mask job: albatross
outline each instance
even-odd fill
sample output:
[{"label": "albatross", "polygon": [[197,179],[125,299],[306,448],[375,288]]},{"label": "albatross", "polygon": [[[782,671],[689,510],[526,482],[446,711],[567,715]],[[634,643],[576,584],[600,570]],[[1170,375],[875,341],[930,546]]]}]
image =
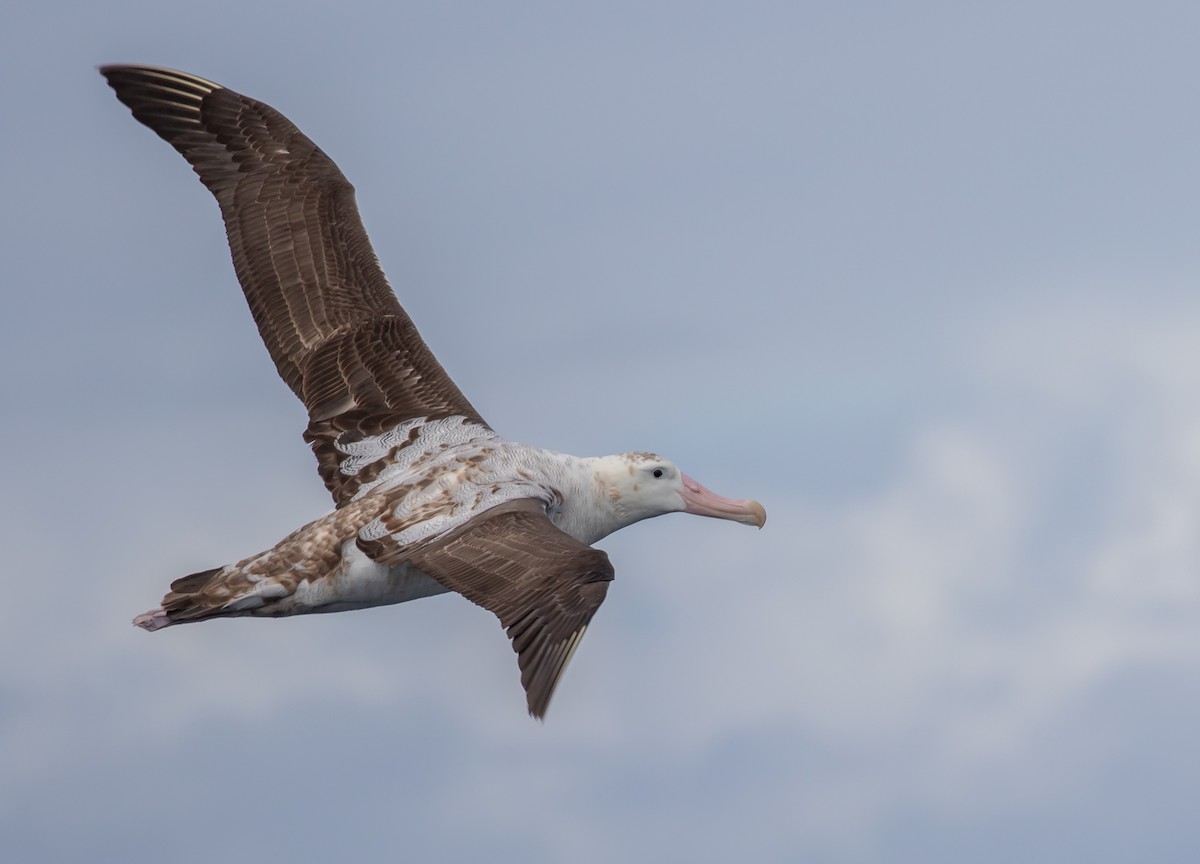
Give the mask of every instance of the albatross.
[{"label": "albatross", "polygon": [[563,672],[615,575],[609,557],[591,545],[632,522],[679,511],[763,527],[767,516],[760,503],[717,496],[656,453],[638,452],[579,458],[506,440],[488,425],[439,364],[387,283],[357,212],[353,188],[333,161],[282,114],[267,105],[192,74],[148,65],[106,65],[99,70],[134,116],[181,153],[219,204],[238,280],[277,372],[309,411],[305,435],[336,507],[261,553],[173,581],[160,606],[136,617],[132,623],[149,631],[183,623],[235,616],[284,616],[352,610],[456,592],[496,615],[512,642],[531,716],[542,719]]}]

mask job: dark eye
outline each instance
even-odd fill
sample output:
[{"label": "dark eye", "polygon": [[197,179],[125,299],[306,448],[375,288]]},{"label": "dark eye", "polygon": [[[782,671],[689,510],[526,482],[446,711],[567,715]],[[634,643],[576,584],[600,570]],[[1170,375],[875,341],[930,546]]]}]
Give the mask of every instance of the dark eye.
[{"label": "dark eye", "polygon": [[660,468],[655,468],[652,475],[656,478],[662,478],[664,471]]}]

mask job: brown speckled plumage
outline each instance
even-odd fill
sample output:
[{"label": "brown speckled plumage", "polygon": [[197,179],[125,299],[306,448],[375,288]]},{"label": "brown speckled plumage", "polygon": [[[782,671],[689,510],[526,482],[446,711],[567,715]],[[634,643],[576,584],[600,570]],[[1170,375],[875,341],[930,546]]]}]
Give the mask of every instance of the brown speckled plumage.
[{"label": "brown speckled plumage", "polygon": [[[197,573],[172,582],[170,592],[163,598],[162,607],[174,624],[210,618],[249,615],[274,617],[311,611],[295,606],[296,587],[302,582],[336,578],[343,565],[341,545],[355,538],[361,525],[383,513],[391,502],[384,496],[370,496],[346,506],[293,532],[268,551],[227,566]],[[230,605],[254,596],[256,590],[264,592],[261,604],[231,610]]]},{"label": "brown speckled plumage", "polygon": [[[237,276],[258,329],[280,375],[308,409],[307,440],[336,508],[257,556],[174,580],[160,607],[133,619],[147,630],[218,617],[292,615],[397,603],[452,590],[496,614],[516,650],[530,713],[542,718],[564,669],[604,597],[614,573],[606,555],[588,544],[636,520],[683,509],[687,492],[700,513],[762,524],[766,514],[757,503],[698,497],[709,493],[652,453],[581,459],[504,441],[491,430],[438,363],[388,285],[359,218],[353,188],[332,160],[280,113],[267,105],[190,74],[156,67],[113,65],[100,70],[123,104],[186,159],[219,203]],[[632,476],[664,478],[649,494]]]}]

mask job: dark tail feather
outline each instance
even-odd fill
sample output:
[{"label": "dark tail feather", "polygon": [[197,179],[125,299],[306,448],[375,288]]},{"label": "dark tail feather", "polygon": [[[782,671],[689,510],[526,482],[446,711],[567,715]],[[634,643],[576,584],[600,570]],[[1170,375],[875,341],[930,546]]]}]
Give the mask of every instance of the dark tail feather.
[{"label": "dark tail feather", "polygon": [[132,623],[149,631],[154,631],[173,624],[180,623],[206,616],[197,614],[193,604],[196,594],[200,593],[224,568],[219,567],[187,575],[171,582],[170,591],[163,599],[161,606],[135,617]]},{"label": "dark tail feather", "polygon": [[182,595],[194,594],[200,592],[211,580],[214,576],[222,571],[224,567],[218,567],[184,576],[171,582],[170,589],[172,593]]}]

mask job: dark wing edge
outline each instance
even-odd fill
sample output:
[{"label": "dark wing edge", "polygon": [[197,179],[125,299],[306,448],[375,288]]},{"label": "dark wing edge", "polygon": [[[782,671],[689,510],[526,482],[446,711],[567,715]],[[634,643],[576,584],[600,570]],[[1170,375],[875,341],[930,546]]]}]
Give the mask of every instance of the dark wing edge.
[{"label": "dark wing edge", "polygon": [[182,154],[220,204],[235,269],[261,336],[282,378],[309,409],[309,425],[305,435],[317,456],[320,473],[339,505],[350,499],[360,484],[337,470],[343,455],[335,445],[379,434],[409,419],[463,416],[470,422],[487,425],[436,360],[387,283],[359,216],[352,186],[331,159],[284,116],[270,106],[188,73],[153,66],[105,65],[99,71],[134,116]]},{"label": "dark wing edge", "polygon": [[615,573],[605,553],[577,541],[553,525],[540,502],[527,499],[495,507],[445,536],[416,550],[386,552],[376,541],[359,544],[379,563],[397,563],[404,559],[437,581],[497,615],[516,651],[529,714],[542,720],[556,688],[591,619],[603,601]]}]

